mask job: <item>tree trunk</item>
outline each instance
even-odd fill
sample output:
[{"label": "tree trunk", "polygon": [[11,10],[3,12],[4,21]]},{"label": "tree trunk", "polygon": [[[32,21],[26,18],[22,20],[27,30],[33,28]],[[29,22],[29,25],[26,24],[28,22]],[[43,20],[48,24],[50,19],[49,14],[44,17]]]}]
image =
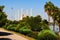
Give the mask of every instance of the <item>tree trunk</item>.
[{"label": "tree trunk", "polygon": [[53,26],[53,31],[55,31],[55,21],[54,19]]},{"label": "tree trunk", "polygon": [[59,28],[59,33],[60,31],[60,26]]},{"label": "tree trunk", "polygon": [[59,25],[59,33],[60,31],[60,23],[58,23]]},{"label": "tree trunk", "polygon": [[59,33],[58,33],[60,37],[60,23],[58,23],[59,27]]},{"label": "tree trunk", "polygon": [[50,16],[48,14],[48,23],[49,21],[48,26],[50,23]]}]

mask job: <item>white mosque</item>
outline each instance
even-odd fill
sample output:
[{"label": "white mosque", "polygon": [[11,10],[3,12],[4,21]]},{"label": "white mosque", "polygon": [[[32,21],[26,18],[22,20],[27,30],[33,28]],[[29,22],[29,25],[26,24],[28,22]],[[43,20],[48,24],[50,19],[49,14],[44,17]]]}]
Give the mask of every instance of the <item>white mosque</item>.
[{"label": "white mosque", "polygon": [[[32,16],[32,8],[29,10],[22,10],[24,9],[18,10],[18,18],[16,19],[15,17],[15,20],[18,20],[16,21],[21,20],[25,17],[29,15],[27,14],[30,13],[30,16]],[[55,32],[59,32],[59,28],[57,24],[55,26]],[[51,30],[53,30],[53,24],[51,22],[50,25],[49,25]],[[30,12],[28,12],[28,11],[29,11]]]},{"label": "white mosque", "polygon": [[17,14],[14,14],[14,20],[18,20],[17,21],[21,20],[25,17],[29,15],[30,16],[32,16],[32,7],[30,10],[26,9],[25,11],[25,9],[21,9],[17,11]]}]

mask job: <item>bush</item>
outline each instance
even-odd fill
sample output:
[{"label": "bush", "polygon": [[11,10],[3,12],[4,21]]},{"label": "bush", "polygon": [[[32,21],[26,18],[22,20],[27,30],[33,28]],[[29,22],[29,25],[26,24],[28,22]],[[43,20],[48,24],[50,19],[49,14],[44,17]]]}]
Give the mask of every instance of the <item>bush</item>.
[{"label": "bush", "polygon": [[43,29],[45,29],[50,30],[49,26],[46,24],[45,23]]},{"label": "bush", "polygon": [[12,25],[10,25],[6,28],[9,30],[12,30]]},{"label": "bush", "polygon": [[34,30],[34,32],[27,34],[27,36],[37,39],[38,32],[35,32]]},{"label": "bush", "polygon": [[7,29],[10,30],[15,31],[15,28],[13,24],[9,24],[11,25],[7,26]]},{"label": "bush", "polygon": [[19,32],[25,34],[25,35],[33,32],[31,31],[33,30],[23,27],[19,29]]},{"label": "bush", "polygon": [[60,36],[58,36],[58,40],[60,40]]},{"label": "bush", "polygon": [[39,32],[38,36],[38,40],[57,40],[58,38],[56,37],[58,37],[53,31],[49,30],[41,30],[43,31]]}]

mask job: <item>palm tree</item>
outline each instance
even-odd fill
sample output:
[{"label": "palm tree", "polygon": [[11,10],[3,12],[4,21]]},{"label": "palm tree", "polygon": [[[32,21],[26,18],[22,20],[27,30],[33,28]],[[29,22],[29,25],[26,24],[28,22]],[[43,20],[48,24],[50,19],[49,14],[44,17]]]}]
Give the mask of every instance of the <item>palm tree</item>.
[{"label": "palm tree", "polygon": [[47,12],[48,16],[48,22],[50,22],[50,17],[48,7],[50,8],[48,3],[46,3],[44,9],[45,7],[45,12]]},{"label": "palm tree", "polygon": [[[53,8],[54,10],[54,4],[49,1],[49,2],[46,3],[44,9],[45,7],[45,12],[47,12],[48,16],[48,22],[51,22],[50,21],[50,17],[52,17],[54,13],[53,10],[54,12]],[[53,30],[55,30],[55,26],[53,26]],[[54,19],[54,23],[55,25],[55,21]],[[49,23],[49,24],[50,24],[51,23]]]},{"label": "palm tree", "polygon": [[51,16],[54,22],[53,25],[53,31],[55,28],[55,23],[57,22],[59,26],[59,33],[60,31],[60,8],[59,8],[52,3],[51,2],[47,2],[45,5],[45,11],[46,11],[48,15],[48,19],[50,22],[50,18]]},{"label": "palm tree", "polygon": [[53,24],[53,31],[54,29],[57,18],[57,14],[58,16],[57,11],[58,13],[58,9],[55,5],[52,10],[51,15],[52,18],[54,23]]},{"label": "palm tree", "polygon": [[59,27],[59,33],[60,31],[60,9],[58,9],[57,20]]},{"label": "palm tree", "polygon": [[60,31],[60,19],[58,22],[59,28],[59,33]]},{"label": "palm tree", "polygon": [[53,3],[51,3],[50,1],[46,3],[44,7],[45,8],[45,12],[47,12],[48,16],[48,20],[50,23],[50,18],[52,10],[54,6]]}]

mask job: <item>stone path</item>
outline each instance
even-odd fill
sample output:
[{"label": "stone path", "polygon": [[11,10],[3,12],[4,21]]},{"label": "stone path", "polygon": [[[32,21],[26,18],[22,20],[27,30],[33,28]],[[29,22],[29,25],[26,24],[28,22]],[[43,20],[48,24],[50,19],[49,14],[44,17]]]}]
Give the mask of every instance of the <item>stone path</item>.
[{"label": "stone path", "polygon": [[24,37],[14,33],[9,31],[3,30],[5,29],[0,28],[0,40],[28,40],[28,39]]}]

